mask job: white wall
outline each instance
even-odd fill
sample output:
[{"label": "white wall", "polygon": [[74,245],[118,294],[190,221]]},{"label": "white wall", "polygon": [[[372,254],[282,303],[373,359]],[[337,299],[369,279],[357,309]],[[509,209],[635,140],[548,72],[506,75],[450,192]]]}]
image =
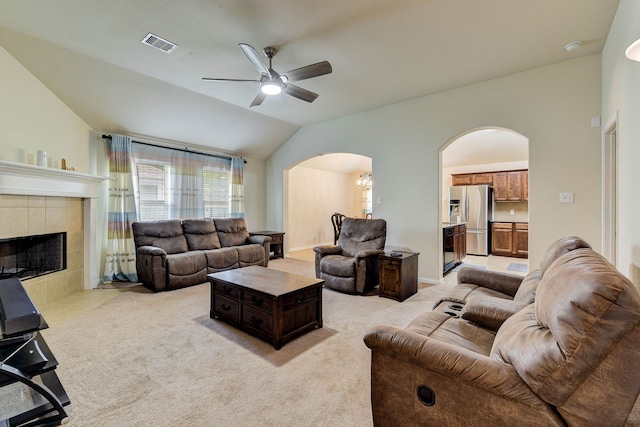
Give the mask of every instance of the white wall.
[{"label": "white wall", "polygon": [[[322,152],[350,152],[372,157],[375,174],[374,199],[381,197],[381,205],[374,203],[375,218],[386,218],[388,225],[387,248],[403,248],[420,252],[419,275],[423,280],[436,281],[441,277],[441,199],[440,148],[461,134],[481,127],[500,127],[514,130],[529,139],[530,227],[530,262],[537,265],[545,249],[559,237],[574,234],[584,237],[597,249],[600,245],[600,128],[590,128],[590,118],[601,115],[601,68],[600,55],[593,55],[497,79],[392,105],[302,128],[267,161],[267,228],[279,228],[283,222],[283,171],[301,160]],[[559,205],[559,192],[575,192],[575,203]]]},{"label": "white wall", "polygon": [[0,110],[0,160],[30,164],[36,164],[36,154],[39,149],[47,151],[49,167],[60,167],[60,160],[65,157],[68,167],[74,167],[78,172],[95,173],[89,169],[89,155],[90,127],[74,113],[0,45]]},{"label": "white wall", "polygon": [[360,205],[356,197],[360,195],[356,183],[358,178],[357,174],[349,174],[326,171],[297,166],[289,170],[289,201],[288,205],[289,219],[286,242],[288,250],[304,249],[323,244],[333,244],[333,228],[331,222],[331,215],[335,212],[339,212],[351,217],[361,217],[359,210]]},{"label": "white wall", "polygon": [[640,169],[638,165],[640,157],[640,63],[628,60],[624,53],[627,47],[634,41],[640,38],[640,3],[636,0],[620,0],[619,5],[602,54],[603,91],[602,116],[604,124],[618,113],[618,241],[618,257],[617,268],[626,275],[640,288],[640,228],[638,224],[640,205],[638,186],[640,179]]}]

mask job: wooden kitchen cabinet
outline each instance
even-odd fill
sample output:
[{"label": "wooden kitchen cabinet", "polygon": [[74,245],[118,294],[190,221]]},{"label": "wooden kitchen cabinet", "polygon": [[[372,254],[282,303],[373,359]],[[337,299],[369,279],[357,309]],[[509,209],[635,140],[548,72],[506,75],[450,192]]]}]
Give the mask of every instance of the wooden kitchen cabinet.
[{"label": "wooden kitchen cabinet", "polygon": [[[499,202],[519,202],[528,200],[528,171],[508,171],[506,172],[495,172],[493,175],[494,197],[494,201]],[[525,191],[525,184],[527,188]]]},{"label": "wooden kitchen cabinet", "polygon": [[493,183],[493,173],[489,172],[490,173],[482,173],[460,174],[452,175],[452,186],[467,185],[483,185],[481,184],[492,185]]},{"label": "wooden kitchen cabinet", "polygon": [[492,225],[492,254],[502,256],[528,258],[528,223],[494,222]]},{"label": "wooden kitchen cabinet", "polygon": [[513,240],[513,247],[515,256],[519,257],[528,258],[528,224],[524,223],[514,223]]}]

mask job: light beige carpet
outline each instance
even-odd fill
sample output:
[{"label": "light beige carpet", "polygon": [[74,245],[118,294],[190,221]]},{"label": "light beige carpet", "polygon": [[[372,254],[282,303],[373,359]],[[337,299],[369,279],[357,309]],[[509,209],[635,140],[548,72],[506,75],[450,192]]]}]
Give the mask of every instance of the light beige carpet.
[{"label": "light beige carpet", "polygon": [[[361,339],[366,331],[377,324],[405,326],[418,314],[431,308],[434,302],[446,289],[445,285],[420,285],[419,293],[401,303],[376,296],[351,296],[324,289],[323,294],[323,311],[324,327],[306,334],[276,350],[268,343],[253,337],[209,316],[210,296],[208,283],[179,290],[154,294],[135,288],[69,322],[42,332],[60,363],[57,372],[72,402],[68,409],[72,426],[372,426],[370,403],[370,352]],[[293,259],[270,261],[269,267],[313,277],[313,262]]]}]

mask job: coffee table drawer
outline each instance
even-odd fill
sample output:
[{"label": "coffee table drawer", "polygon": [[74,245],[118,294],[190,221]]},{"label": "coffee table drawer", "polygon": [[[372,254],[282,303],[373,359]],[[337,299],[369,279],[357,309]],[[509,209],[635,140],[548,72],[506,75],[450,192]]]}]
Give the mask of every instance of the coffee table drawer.
[{"label": "coffee table drawer", "polygon": [[239,301],[230,299],[223,296],[217,295],[215,299],[214,308],[214,313],[219,316],[223,316],[238,323],[239,319]]},{"label": "coffee table drawer", "polygon": [[273,319],[272,315],[262,310],[257,309],[252,307],[248,305],[244,305],[243,308],[242,319],[242,323],[246,326],[257,330],[271,336],[273,332]]},{"label": "coffee table drawer", "polygon": [[251,306],[264,309],[266,310],[270,310],[272,305],[272,299],[260,293],[254,292],[248,290],[244,290],[242,294],[242,302]]},{"label": "coffee table drawer", "polygon": [[284,298],[284,310],[288,310],[293,309],[297,306],[307,304],[312,301],[316,301],[318,298],[318,294],[321,290],[320,286],[317,288],[311,289],[288,296]]},{"label": "coffee table drawer", "polygon": [[240,296],[240,291],[238,287],[226,284],[222,283],[224,284],[216,284],[215,290],[216,294],[224,296],[231,298],[238,299]]}]

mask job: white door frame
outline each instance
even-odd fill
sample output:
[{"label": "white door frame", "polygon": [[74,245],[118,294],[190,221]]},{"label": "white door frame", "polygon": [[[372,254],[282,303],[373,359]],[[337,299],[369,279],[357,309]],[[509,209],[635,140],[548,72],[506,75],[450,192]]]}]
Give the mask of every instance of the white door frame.
[{"label": "white door frame", "polygon": [[612,264],[617,267],[617,250],[618,242],[617,238],[618,230],[618,174],[617,170],[618,160],[618,112],[608,121],[603,131],[602,150],[602,254]]}]

